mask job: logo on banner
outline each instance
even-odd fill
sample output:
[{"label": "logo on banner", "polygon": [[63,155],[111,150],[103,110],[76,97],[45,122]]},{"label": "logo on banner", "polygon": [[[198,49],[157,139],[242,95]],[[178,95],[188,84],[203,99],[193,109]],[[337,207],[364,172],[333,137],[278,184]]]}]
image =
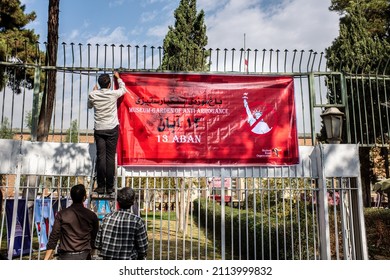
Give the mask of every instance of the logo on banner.
[{"label": "logo on banner", "polygon": [[264,120],[264,108],[255,108],[252,112],[249,107],[248,100],[248,93],[244,93],[243,96],[244,108],[245,106],[246,112],[248,117],[247,120],[250,126],[252,132],[256,134],[265,134],[271,131],[272,129]]}]

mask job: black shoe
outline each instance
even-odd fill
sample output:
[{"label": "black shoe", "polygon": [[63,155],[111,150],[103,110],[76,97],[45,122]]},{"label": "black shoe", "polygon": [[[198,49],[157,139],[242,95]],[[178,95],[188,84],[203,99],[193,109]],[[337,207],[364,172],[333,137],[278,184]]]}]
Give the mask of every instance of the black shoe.
[{"label": "black shoe", "polygon": [[99,194],[104,194],[105,193],[105,189],[101,187],[98,187],[93,191]]},{"label": "black shoe", "polygon": [[110,195],[110,194],[114,193],[114,188],[109,188],[106,190],[106,194]]}]

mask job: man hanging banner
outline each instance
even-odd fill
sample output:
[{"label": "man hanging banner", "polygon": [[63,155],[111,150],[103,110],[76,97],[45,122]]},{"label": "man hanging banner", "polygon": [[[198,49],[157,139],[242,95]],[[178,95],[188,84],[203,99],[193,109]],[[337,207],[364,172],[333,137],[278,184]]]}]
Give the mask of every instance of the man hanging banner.
[{"label": "man hanging banner", "polygon": [[117,151],[118,157],[118,165],[225,165],[286,165],[297,164],[299,160],[295,110],[293,77],[243,75],[148,73],[122,73],[120,76],[125,83],[129,93],[119,100],[118,113],[120,124],[120,132]]}]

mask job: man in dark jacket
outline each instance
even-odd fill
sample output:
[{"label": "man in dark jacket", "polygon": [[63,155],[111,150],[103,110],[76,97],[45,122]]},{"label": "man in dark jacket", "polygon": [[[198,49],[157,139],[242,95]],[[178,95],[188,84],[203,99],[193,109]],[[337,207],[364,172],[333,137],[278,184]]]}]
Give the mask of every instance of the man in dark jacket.
[{"label": "man in dark jacket", "polygon": [[73,202],[71,206],[58,212],[50,235],[44,260],[49,259],[59,240],[58,255],[60,260],[78,260],[91,259],[91,250],[95,248],[94,245],[99,225],[98,217],[94,212],[84,207],[83,203],[86,198],[86,191],[84,185],[79,184],[72,187],[71,192],[71,197]]}]

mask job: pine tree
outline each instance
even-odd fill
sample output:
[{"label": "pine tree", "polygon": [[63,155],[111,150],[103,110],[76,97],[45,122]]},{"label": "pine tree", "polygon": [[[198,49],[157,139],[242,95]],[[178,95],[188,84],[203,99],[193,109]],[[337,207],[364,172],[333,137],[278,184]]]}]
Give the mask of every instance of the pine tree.
[{"label": "pine tree", "polygon": [[387,57],[390,49],[389,44],[386,40],[387,34],[387,30],[386,26],[390,23],[387,18],[387,14],[383,14],[382,10],[389,10],[389,5],[387,0],[376,0],[372,1],[362,0],[348,1],[348,5],[342,0],[336,1],[334,0],[330,10],[337,10],[344,15],[340,20],[340,31],[339,36],[335,39],[330,47],[326,49],[326,54],[328,66],[331,70],[349,72],[358,71],[367,73],[377,71],[381,61]]},{"label": "pine tree", "polygon": [[[37,51],[37,43],[39,36],[33,32],[35,30],[26,29],[25,26],[29,23],[35,20],[36,16],[35,12],[25,13],[25,5],[21,5],[20,0],[2,0],[0,7],[0,61],[14,62],[17,63],[34,63],[39,59],[44,58],[43,53]],[[23,86],[29,89],[33,87],[34,70],[30,68],[27,69],[19,67],[6,67],[0,65],[0,89],[4,88],[4,85],[10,87],[14,93],[20,93]]]},{"label": "pine tree", "polygon": [[162,70],[185,71],[207,71],[209,67],[208,63],[209,51],[205,50],[208,40],[206,33],[206,26],[204,20],[205,15],[203,9],[197,14],[196,0],[181,0],[178,7],[174,12],[175,22],[174,27],[170,26],[167,34],[164,40],[163,47],[164,53],[162,63]]},{"label": "pine tree", "polygon": [[[385,127],[380,127],[380,122],[373,121],[374,116],[369,112],[366,103],[372,102],[372,108],[378,108],[380,100],[384,100],[383,92],[378,92],[379,97],[368,100],[370,96],[358,94],[364,92],[370,92],[371,83],[368,79],[364,79],[365,75],[375,76],[379,73],[386,74],[387,62],[390,56],[390,46],[388,42],[388,29],[390,22],[389,13],[390,5],[388,0],[332,0],[330,10],[339,12],[342,16],[340,20],[340,29],[339,36],[335,39],[330,47],[326,49],[326,55],[328,68],[333,71],[339,71],[349,78],[346,102],[348,106],[350,115],[348,125],[355,138],[353,142],[360,142],[357,137],[362,135],[371,142],[377,141],[373,131],[385,130]],[[360,147],[359,151],[364,200],[366,206],[370,205],[371,188],[370,184],[375,176],[372,172],[370,160],[370,149],[366,147]],[[342,103],[340,93],[342,86],[340,80],[328,80],[329,103]],[[383,109],[379,118],[385,118]],[[355,79],[358,74],[361,79]],[[389,154],[385,150],[383,154]],[[369,126],[370,130],[365,128]],[[388,158],[386,159],[388,167]]]}]

